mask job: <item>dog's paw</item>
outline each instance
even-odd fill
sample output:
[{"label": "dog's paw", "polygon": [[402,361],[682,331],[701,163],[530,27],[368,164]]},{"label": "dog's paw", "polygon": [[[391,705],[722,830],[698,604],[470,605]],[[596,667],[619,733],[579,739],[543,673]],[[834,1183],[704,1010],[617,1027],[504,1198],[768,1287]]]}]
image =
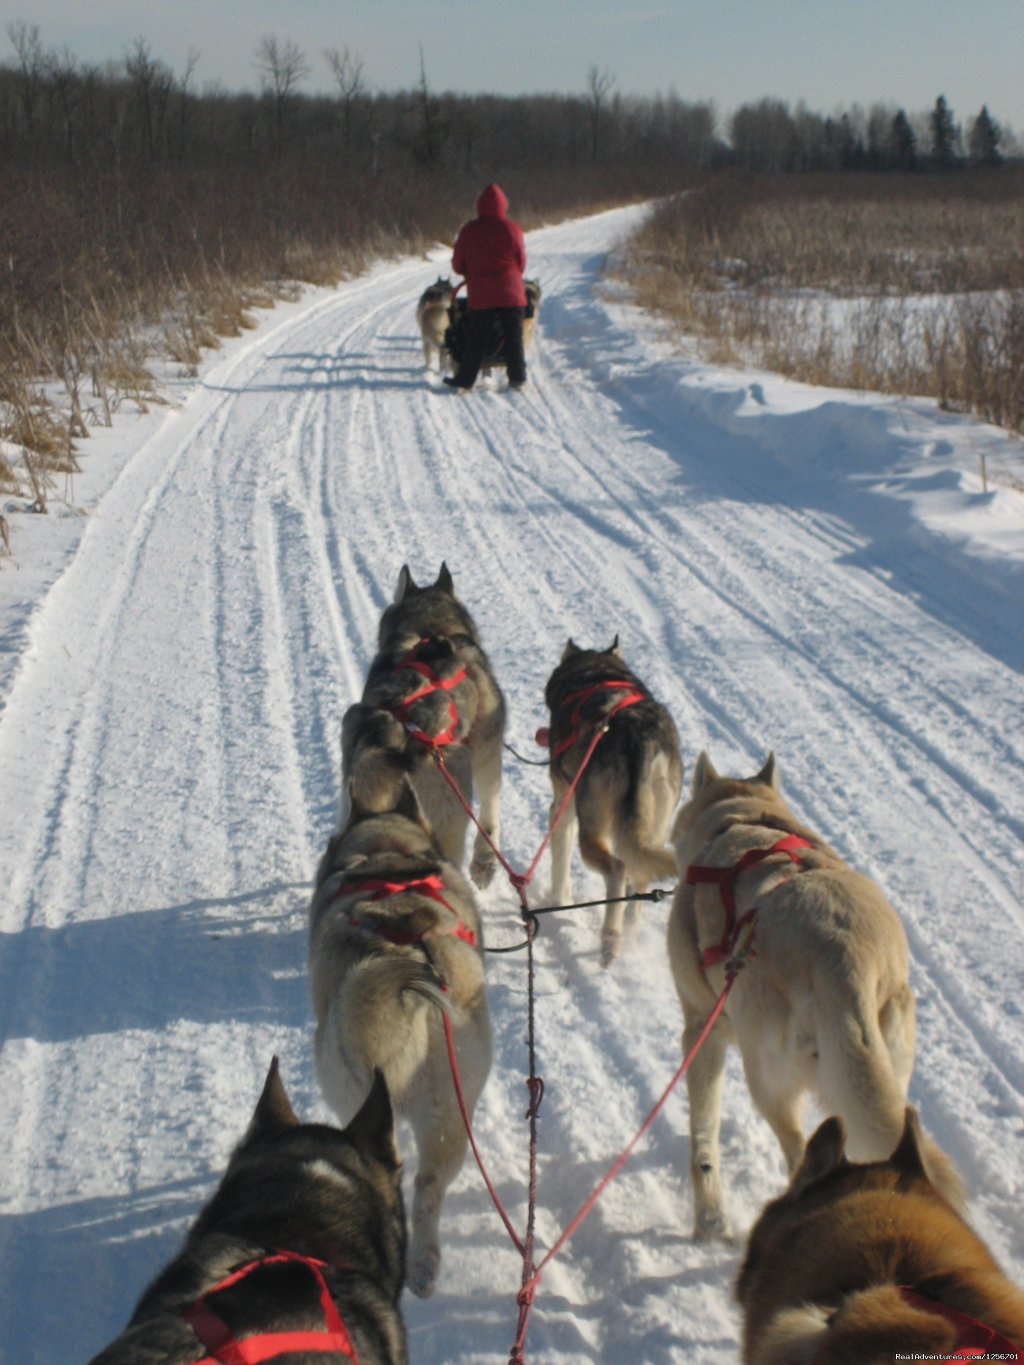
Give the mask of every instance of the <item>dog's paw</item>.
[{"label": "dog's paw", "polygon": [[608,968],[620,956],[622,949],[622,934],[618,931],[602,933],[600,956],[600,965],[604,968]]},{"label": "dog's paw", "polygon": [[710,1241],[717,1240],[728,1241],[732,1240],[733,1234],[727,1219],[722,1212],[706,1211],[696,1217],[693,1232],[694,1241]]},{"label": "dog's paw", "polygon": [[474,884],[481,889],[487,887],[493,879],[497,866],[497,860],[493,851],[485,845],[482,849],[475,849],[470,866],[470,877]]},{"label": "dog's paw", "polygon": [[407,1263],[407,1283],[410,1290],[418,1297],[425,1299],[433,1294],[440,1268],[441,1256],[439,1247],[435,1245],[422,1249],[412,1249]]}]

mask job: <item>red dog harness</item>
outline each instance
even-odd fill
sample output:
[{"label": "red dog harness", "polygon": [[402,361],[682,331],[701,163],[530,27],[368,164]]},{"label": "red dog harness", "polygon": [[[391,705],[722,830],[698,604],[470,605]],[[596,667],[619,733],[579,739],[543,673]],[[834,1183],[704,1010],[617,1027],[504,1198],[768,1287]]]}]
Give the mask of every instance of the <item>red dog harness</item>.
[{"label": "red dog harness", "polygon": [[1019,1347],[1007,1337],[993,1328],[914,1290],[909,1286],[900,1286],[900,1293],[906,1302],[919,1309],[941,1316],[953,1325],[959,1333],[958,1343],[952,1355],[943,1358],[948,1362],[977,1359],[1020,1361],[1022,1354]]},{"label": "red dog harness", "polygon": [[419,642],[396,666],[396,671],[414,671],[426,681],[423,686],[391,709],[391,714],[404,725],[411,737],[434,748],[446,746],[456,741],[459,722],[458,710],[453,699],[449,698],[449,725],[436,735],[429,735],[421,728],[409,720],[409,712],[416,703],[438,691],[449,693],[468,677],[465,667],[460,668],[450,679],[440,679],[435,670],[418,655],[423,647],[430,643],[430,636]]},{"label": "red dog harness", "polygon": [[[368,879],[343,885],[338,892],[338,898],[371,893],[369,900],[380,901],[408,891],[428,897],[447,909],[455,918],[456,926],[452,931],[454,936],[475,947],[477,943],[477,937],[443,896],[444,885],[440,875],[434,875],[402,881],[389,881],[381,879]],[[349,921],[354,927],[371,930],[399,946],[414,946],[421,943],[426,933],[413,934],[402,930],[396,926],[367,923],[350,914]]]},{"label": "red dog harness", "polygon": [[[344,1355],[357,1365],[356,1352],[336,1306],[323,1272],[329,1268],[326,1262],[289,1251],[282,1251],[265,1256],[239,1268],[201,1296],[183,1315],[209,1353],[196,1365],[255,1365],[295,1352],[332,1353]],[[317,1281],[326,1326],[320,1331],[293,1331],[256,1335],[239,1341],[224,1322],[209,1306],[207,1300],[265,1266],[286,1263],[305,1264]]]},{"label": "red dog harness", "polygon": [[[561,704],[565,708],[575,703],[569,717],[570,733],[554,750],[554,757],[558,758],[577,743],[585,729],[607,724],[620,712],[632,706],[649,699],[648,694],[633,681],[613,680],[598,683],[568,695]],[[609,711],[584,724],[583,715],[589,701],[594,697],[610,691],[624,694],[621,700],[616,702]],[[536,735],[537,742],[547,748],[550,743],[550,732],[543,727]]]},{"label": "red dog harness", "polygon": [[701,968],[705,972],[724,958],[731,956],[743,929],[756,915],[758,907],[753,907],[738,919],[735,895],[736,880],[743,872],[776,854],[786,854],[798,868],[802,863],[797,850],[814,848],[814,844],[802,837],[791,833],[769,847],[748,850],[733,867],[721,868],[691,864],[687,869],[685,880],[688,885],[707,884],[718,884],[726,918],[724,932],[719,942],[705,949],[701,958]]}]

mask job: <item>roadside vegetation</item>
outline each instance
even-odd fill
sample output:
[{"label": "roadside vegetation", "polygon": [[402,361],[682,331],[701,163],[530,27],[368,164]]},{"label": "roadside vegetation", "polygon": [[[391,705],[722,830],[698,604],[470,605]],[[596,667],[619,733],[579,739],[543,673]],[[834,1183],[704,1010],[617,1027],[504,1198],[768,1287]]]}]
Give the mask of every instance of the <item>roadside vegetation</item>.
[{"label": "roadside vegetation", "polygon": [[708,177],[659,206],[628,246],[625,269],[639,303],[662,314],[711,361],[764,367],[809,383],[936,397],[945,408],[972,413],[1017,433],[1024,432],[1024,167],[1006,165],[965,173],[763,175],[733,171]]},{"label": "roadside vegetation", "polygon": [[267,37],[254,56],[262,88],[258,94],[196,89],[195,64],[176,74],[139,42],[123,60],[97,69],[44,47],[36,26],[8,25],[13,60],[0,67],[0,159],[5,183],[0,205],[0,491],[28,494],[41,511],[55,479],[72,477],[83,440],[125,403],[143,408],[157,397],[153,371],[169,363],[193,373],[203,351],[251,324],[251,310],[308,284],[331,284],[362,271],[371,260],[451,242],[487,180],[500,179],[523,226],[667,191],[715,156],[713,111],[676,100],[611,103],[610,78],[593,70],[582,94],[515,99],[434,94],[422,71],[418,86],[391,94],[371,93],[358,58],[346,50],[326,50],[316,61],[335,93],[308,97],[299,89],[314,63],[292,44]]},{"label": "roadside vegetation", "polygon": [[[360,272],[376,257],[426,251],[453,238],[484,182],[498,178],[524,226],[700,185],[698,193],[667,199],[631,246],[629,271],[642,302],[665,311],[721,359],[751,360],[812,379],[930,393],[1021,429],[1021,178],[1000,163],[1002,131],[984,109],[964,137],[942,100],[930,117],[883,109],[825,119],[769,101],[738,110],[723,141],[712,105],[669,97],[634,99],[617,94],[613,75],[591,68],[579,94],[508,97],[436,94],[421,66],[418,82],[398,93],[373,92],[356,53],[332,47],[313,57],[269,35],[253,54],[258,94],[199,87],[200,55],[174,72],[140,38],[123,58],[95,67],[45,47],[36,25],[8,24],[9,56],[0,73],[0,492],[24,496],[41,512],[60,478],[68,491],[83,441],[125,404],[141,409],[156,401],[161,371],[194,373],[203,351],[252,324],[252,311],[307,284],[331,284]],[[902,176],[929,135],[948,176]],[[823,304],[845,299],[858,341],[846,344],[846,319]],[[328,93],[308,96],[301,87],[317,76]]]}]

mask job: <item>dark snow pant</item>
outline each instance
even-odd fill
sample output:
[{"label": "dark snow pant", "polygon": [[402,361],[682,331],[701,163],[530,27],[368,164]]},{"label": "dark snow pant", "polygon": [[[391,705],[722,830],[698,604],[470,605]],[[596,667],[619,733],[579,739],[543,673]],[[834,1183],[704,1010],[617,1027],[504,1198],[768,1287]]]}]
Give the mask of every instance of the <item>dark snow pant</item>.
[{"label": "dark snow pant", "polygon": [[505,360],[509,384],[515,386],[525,382],[526,372],[523,343],[523,329],[524,307],[508,307],[502,308],[469,310],[463,355],[455,376],[455,383],[458,387],[472,388],[484,359],[492,346],[497,322],[503,341],[501,353]]}]

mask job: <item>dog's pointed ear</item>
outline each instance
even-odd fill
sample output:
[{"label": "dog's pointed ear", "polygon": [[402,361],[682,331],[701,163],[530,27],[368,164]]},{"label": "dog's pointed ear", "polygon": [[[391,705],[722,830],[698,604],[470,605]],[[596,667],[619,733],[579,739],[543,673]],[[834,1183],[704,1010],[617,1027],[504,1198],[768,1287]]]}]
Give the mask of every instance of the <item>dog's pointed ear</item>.
[{"label": "dog's pointed ear", "polygon": [[790,1194],[793,1198],[798,1197],[813,1184],[822,1179],[845,1162],[845,1127],[841,1118],[833,1116],[823,1122],[808,1142],[803,1158],[791,1182]]},{"label": "dog's pointed ear", "polygon": [[454,587],[451,574],[445,561],[442,561],[438,575],[434,586],[450,593],[454,592]]},{"label": "dog's pointed ear", "polygon": [[279,1058],[275,1055],[272,1059],[268,1073],[245,1140],[249,1141],[299,1124],[299,1120],[295,1114],[287,1095],[279,1071]]},{"label": "dog's pointed ear", "polygon": [[705,786],[718,779],[719,775],[706,751],[702,750],[698,756],[694,767],[691,788],[692,795],[697,795]]},{"label": "dog's pointed ear", "polygon": [[575,644],[573,638],[569,637],[563,650],[561,658],[563,661],[575,654],[581,652],[579,647]]},{"label": "dog's pointed ear", "polygon": [[380,1069],[375,1069],[374,1080],[367,1098],[358,1112],[345,1130],[346,1135],[360,1153],[367,1155],[387,1165],[395,1167],[400,1165],[395,1139],[393,1113],[386,1081]]},{"label": "dog's pointed ear", "polygon": [[777,790],[780,786],[780,780],[777,762],[773,751],[771,751],[762,769],[753,780],[756,782],[768,785]]},{"label": "dog's pointed ear", "polygon": [[398,579],[393,599],[395,603],[401,602],[409,592],[416,590],[416,585],[407,564],[403,564]]},{"label": "dog's pointed ear", "polygon": [[611,644],[606,652],[620,659],[623,657],[619,642],[619,636],[617,632]]},{"label": "dog's pointed ear", "polygon": [[893,1167],[902,1175],[929,1178],[922,1153],[923,1139],[918,1115],[915,1109],[908,1105],[905,1111],[905,1120],[902,1136],[890,1160]]}]

